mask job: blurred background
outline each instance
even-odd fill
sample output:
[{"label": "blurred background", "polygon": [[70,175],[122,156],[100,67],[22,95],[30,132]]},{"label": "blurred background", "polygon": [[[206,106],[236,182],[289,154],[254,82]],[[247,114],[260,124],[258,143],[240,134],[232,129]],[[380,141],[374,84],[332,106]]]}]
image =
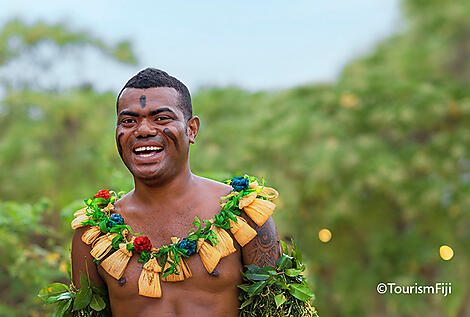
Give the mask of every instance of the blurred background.
[{"label": "blurred background", "polygon": [[[64,2],[10,2],[0,15],[0,316],[50,316],[50,308],[43,306],[35,295],[41,287],[52,281],[66,282],[72,231],[69,226],[73,211],[81,206],[84,199],[101,188],[132,190],[132,178],[120,160],[114,142],[115,98],[123,84],[140,69],[149,66],[161,68],[188,84],[193,96],[194,111],[202,120],[201,131],[191,153],[191,167],[196,174],[221,180],[242,173],[263,177],[280,192],[279,207],[274,217],[283,240],[293,237],[303,251],[310,283],[316,295],[315,305],[321,316],[470,316],[470,231],[469,198],[470,168],[470,89],[470,2],[465,0],[337,1],[327,3],[266,1],[223,4],[213,1],[198,1],[184,7],[174,3],[86,2],[72,5]],[[437,282],[452,282],[452,295],[379,295],[376,290],[378,282],[395,282],[400,285],[431,285]]]}]

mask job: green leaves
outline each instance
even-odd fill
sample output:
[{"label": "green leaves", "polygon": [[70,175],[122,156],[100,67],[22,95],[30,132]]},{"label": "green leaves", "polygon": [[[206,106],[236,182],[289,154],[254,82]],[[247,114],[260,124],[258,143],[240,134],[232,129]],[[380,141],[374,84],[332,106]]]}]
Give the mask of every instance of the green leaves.
[{"label": "green leaves", "polygon": [[83,309],[90,304],[92,296],[92,292],[91,288],[84,288],[82,287],[79,292],[76,296],[73,305],[73,310],[79,310]]},{"label": "green leaves", "polygon": [[305,314],[306,307],[305,303],[313,299],[314,295],[302,275],[306,267],[301,262],[301,253],[293,242],[293,247],[289,256],[287,245],[281,240],[283,252],[276,264],[276,267],[267,266],[262,268],[253,264],[246,266],[247,271],[241,274],[245,283],[237,286],[241,289],[239,298],[242,302],[241,308],[241,316],[250,316],[250,312],[254,312],[258,310],[260,314],[269,315],[268,311],[271,311],[271,306],[280,311],[276,311],[276,316],[292,315],[293,316],[315,316],[311,314]]},{"label": "green leaves", "polygon": [[276,304],[276,308],[279,308],[285,301],[286,303],[286,299],[284,295],[285,294],[279,294],[275,296],[274,295],[274,299]]},{"label": "green leaves", "polygon": [[295,277],[300,275],[304,270],[294,269],[287,269],[286,271],[285,269],[285,274],[290,277]]},{"label": "green leaves", "polygon": [[53,314],[52,316],[55,317],[62,317],[66,311],[70,308],[72,303],[72,299],[68,299],[70,300],[63,301],[59,303],[56,310]]},{"label": "green leaves", "polygon": [[57,298],[57,296],[61,295],[61,294],[69,291],[69,287],[61,283],[52,283],[41,289],[38,295],[38,296],[41,300],[46,301],[50,298]]},{"label": "green leaves", "polygon": [[93,294],[90,302],[90,306],[93,310],[98,311],[102,311],[106,306],[106,304],[102,297],[96,294]]},{"label": "green leaves", "polygon": [[100,314],[96,316],[105,316],[109,311],[106,288],[96,287],[94,285],[86,275],[82,273],[80,277],[80,284],[81,288],[77,292],[73,286],[69,287],[60,283],[53,283],[40,290],[38,296],[47,304],[57,304],[56,309],[53,315],[58,317],[67,316],[71,316],[75,313],[85,314],[87,316],[91,316],[92,312],[103,312],[103,315]]},{"label": "green leaves", "polygon": [[99,227],[101,231],[101,232],[105,234],[108,233],[109,229],[107,226],[107,220],[105,220],[107,219],[103,220],[99,223]]},{"label": "green leaves", "polygon": [[264,269],[257,267],[258,268],[249,269],[245,274],[246,277],[251,280],[256,281],[262,281],[266,280],[270,277],[270,273],[268,272]]},{"label": "green leaves", "polygon": [[81,273],[80,278],[80,283],[81,289],[85,289],[90,287],[90,282],[89,278],[85,274]]},{"label": "green leaves", "polygon": [[314,297],[314,293],[311,290],[308,285],[304,284],[289,284],[288,289],[289,287],[289,291],[293,296],[302,301],[308,301]]},{"label": "green leaves", "polygon": [[279,270],[283,270],[287,268],[291,268],[292,266],[292,262],[293,258],[286,254],[282,254],[276,262],[276,268]]},{"label": "green leaves", "polygon": [[266,281],[259,281],[252,285],[248,288],[248,294],[249,296],[253,296],[259,294],[263,289],[266,285]]}]

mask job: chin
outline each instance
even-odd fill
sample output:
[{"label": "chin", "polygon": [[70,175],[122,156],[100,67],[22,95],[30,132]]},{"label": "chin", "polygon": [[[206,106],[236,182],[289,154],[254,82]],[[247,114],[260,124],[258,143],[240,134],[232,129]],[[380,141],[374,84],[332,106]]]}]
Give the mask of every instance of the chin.
[{"label": "chin", "polygon": [[156,180],[160,179],[165,176],[163,175],[165,174],[163,170],[161,169],[156,170],[144,169],[135,168],[134,171],[131,171],[134,177],[144,180],[151,180],[155,179]]}]

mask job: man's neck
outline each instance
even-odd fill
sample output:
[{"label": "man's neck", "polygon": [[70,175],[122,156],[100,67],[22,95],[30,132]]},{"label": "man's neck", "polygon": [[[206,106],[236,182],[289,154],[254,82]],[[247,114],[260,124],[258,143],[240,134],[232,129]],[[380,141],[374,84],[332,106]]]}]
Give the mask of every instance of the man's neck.
[{"label": "man's neck", "polygon": [[135,187],[134,194],[136,200],[145,204],[154,204],[156,201],[159,204],[164,204],[173,200],[177,197],[184,197],[189,191],[194,181],[195,175],[192,174],[188,164],[181,172],[167,181],[155,184],[150,184],[144,181],[134,178]]}]

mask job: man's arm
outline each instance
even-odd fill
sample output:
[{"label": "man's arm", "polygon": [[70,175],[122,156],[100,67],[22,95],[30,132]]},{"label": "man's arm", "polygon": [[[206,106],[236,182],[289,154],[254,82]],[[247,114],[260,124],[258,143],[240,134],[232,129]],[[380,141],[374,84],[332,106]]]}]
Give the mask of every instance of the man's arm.
[{"label": "man's arm", "polygon": [[79,290],[80,286],[80,277],[81,273],[88,274],[89,278],[96,286],[100,287],[105,285],[105,283],[100,276],[97,270],[97,265],[93,262],[93,258],[90,254],[91,246],[84,243],[81,239],[83,233],[89,227],[83,227],[75,230],[72,242],[72,249],[71,253],[72,265],[72,277],[73,283]]},{"label": "man's arm", "polygon": [[246,214],[242,213],[242,217],[247,220],[248,224],[257,231],[257,235],[247,244],[242,249],[242,255],[243,265],[255,264],[260,267],[271,266],[275,267],[276,262],[280,256],[280,242],[279,235],[272,217],[269,218],[261,227],[257,225]]}]

